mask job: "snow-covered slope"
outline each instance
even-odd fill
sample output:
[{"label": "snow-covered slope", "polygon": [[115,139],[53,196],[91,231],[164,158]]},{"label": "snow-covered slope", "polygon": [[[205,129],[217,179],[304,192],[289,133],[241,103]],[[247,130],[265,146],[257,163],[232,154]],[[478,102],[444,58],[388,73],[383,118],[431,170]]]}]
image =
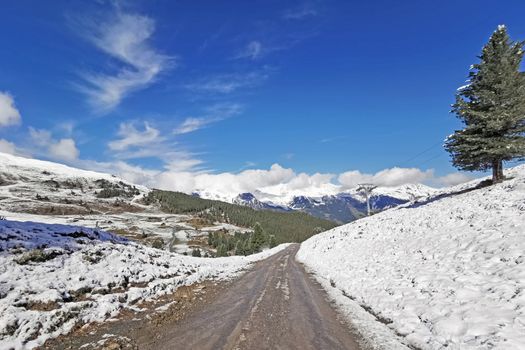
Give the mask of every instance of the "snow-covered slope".
[{"label": "snow-covered slope", "polygon": [[302,244],[298,257],[323,285],[338,304],[367,338],[374,339],[378,348],[405,348],[402,343],[420,349],[523,349],[525,342],[525,165],[507,171],[506,176],[515,177],[497,185],[469,191],[478,181],[451,189],[432,200],[389,210],[314,236]]},{"label": "snow-covered slope", "polygon": [[234,257],[209,259],[188,257],[143,246],[103,231],[74,226],[0,220],[0,349],[29,349],[41,345],[46,339],[66,333],[76,325],[113,317],[125,308],[133,308],[136,302],[152,299],[174,291],[181,285],[187,285],[207,279],[225,279],[234,276],[253,262],[264,258],[287,246],[282,245],[270,250],[246,257]]},{"label": "snow-covered slope", "polygon": [[149,191],[146,187],[135,185],[124,180],[108,174],[78,169],[52,162],[31,159],[0,153],[0,205],[1,209],[13,212],[19,212],[39,214],[83,214],[101,212],[133,211],[136,205],[135,201]]}]

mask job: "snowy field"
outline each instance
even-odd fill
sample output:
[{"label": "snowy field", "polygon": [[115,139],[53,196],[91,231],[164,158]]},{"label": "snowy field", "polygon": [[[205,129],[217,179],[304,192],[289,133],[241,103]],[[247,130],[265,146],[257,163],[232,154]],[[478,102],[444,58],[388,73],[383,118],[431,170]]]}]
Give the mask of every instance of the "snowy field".
[{"label": "snowy field", "polygon": [[383,349],[411,348],[425,349],[525,349],[525,165],[508,170],[505,175],[513,178],[497,185],[462,193],[460,191],[474,186],[479,181],[449,189],[448,195],[441,199],[405,208],[397,208],[336,228],[313,237],[302,244],[298,257],[323,285],[335,302],[352,321],[365,338],[373,339],[371,346]]},{"label": "snowy field", "polygon": [[[132,239],[140,238],[142,234],[146,235],[150,241],[158,237],[164,241],[165,249],[173,252],[191,254],[193,249],[188,245],[189,241],[199,238],[207,237],[209,232],[214,232],[220,230],[224,230],[232,235],[236,232],[251,232],[254,230],[223,223],[216,223],[216,225],[197,229],[190,223],[193,216],[162,213],[158,212],[147,211],[132,213],[108,214],[73,215],[42,215],[10,212],[4,210],[0,210],[0,217],[4,217],[9,220],[20,221],[30,221],[51,224],[73,225],[85,227],[97,228],[105,231],[118,233]],[[177,240],[176,244],[171,244],[174,236]],[[140,242],[148,245],[148,242],[143,240]]]},{"label": "snowy field", "polygon": [[194,258],[146,247],[100,230],[76,226],[0,220],[0,349],[30,349],[41,345],[46,339],[67,333],[78,323],[101,321],[114,317],[124,308],[134,308],[137,302],[156,298],[162,295],[173,292],[181,285],[188,285],[207,279],[228,279],[237,275],[252,263],[287,247],[283,245],[248,257],[207,258]]}]

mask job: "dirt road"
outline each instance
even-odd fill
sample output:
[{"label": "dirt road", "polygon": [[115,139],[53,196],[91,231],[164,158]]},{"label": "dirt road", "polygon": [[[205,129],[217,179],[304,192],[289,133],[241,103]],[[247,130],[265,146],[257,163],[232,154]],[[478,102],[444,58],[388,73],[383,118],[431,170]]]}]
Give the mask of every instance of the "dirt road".
[{"label": "dirt road", "polygon": [[320,286],[311,280],[294,258],[299,246],[292,246],[262,262],[230,286],[227,293],[223,293],[213,302],[199,312],[195,313],[173,325],[163,325],[154,338],[146,336],[137,339],[139,348],[150,349],[328,349],[358,349],[357,343],[346,325],[339,320],[337,315],[325,299],[325,295]]},{"label": "dirt road", "polygon": [[96,349],[215,350],[301,349],[359,350],[355,337],[326,300],[326,296],[320,285],[312,280],[295,258],[299,245],[295,244],[256,265],[238,279],[230,283],[211,283],[181,288],[172,297],[175,302],[167,311],[157,314],[154,307],[146,307],[153,312],[143,315],[128,315],[115,322],[108,322],[84,329],[46,343],[45,349]]}]

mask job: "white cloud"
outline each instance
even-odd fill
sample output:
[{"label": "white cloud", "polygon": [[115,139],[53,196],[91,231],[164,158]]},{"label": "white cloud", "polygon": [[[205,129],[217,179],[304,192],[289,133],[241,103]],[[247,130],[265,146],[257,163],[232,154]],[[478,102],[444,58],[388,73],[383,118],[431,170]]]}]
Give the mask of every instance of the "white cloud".
[{"label": "white cloud", "polygon": [[203,190],[222,194],[226,196],[238,194],[244,192],[252,192],[260,188],[271,186],[290,181],[294,176],[293,170],[284,168],[277,164],[273,164],[268,171],[261,169],[251,170],[246,170],[236,174],[232,173],[221,173],[217,174],[203,173],[177,172],[171,169],[158,175],[154,182],[156,182],[160,188],[190,193],[196,190]]},{"label": "white cloud", "polygon": [[[285,168],[278,164],[274,164],[268,169],[250,169],[234,173],[226,172],[220,173],[198,172],[190,170],[197,165],[192,158],[188,158],[183,154],[179,154],[179,159],[167,165],[164,171],[149,171],[148,176],[143,178],[141,183],[157,188],[191,193],[197,191],[202,191],[220,195],[223,198],[231,198],[240,193],[247,192],[258,193],[268,200],[283,196],[290,198],[294,195],[301,195],[320,196],[328,194],[335,194],[353,187],[362,182],[371,182],[381,186],[395,186],[404,184],[434,181],[432,170],[407,169],[399,168],[386,169],[374,174],[364,174],[358,171],[346,172],[338,176],[330,173],[296,173],[292,168]],[[127,180],[138,179],[140,171],[136,168],[133,172],[128,171]]]},{"label": "white cloud", "polygon": [[442,186],[448,187],[449,186],[453,186],[473,180],[473,177],[467,174],[463,173],[455,172],[457,173],[453,173],[440,177],[436,178],[435,182],[439,185]]},{"label": "white cloud", "polygon": [[[353,188],[362,183],[371,183],[383,187],[393,187],[408,184],[415,184],[454,185],[471,179],[468,175],[457,173],[450,174],[442,177],[435,177],[432,169],[424,170],[413,168],[391,168],[382,170],[373,174],[363,173],[357,170],[344,172],[340,174],[320,173],[309,174],[296,172],[290,168],[285,168],[278,164],[274,164],[268,169],[250,169],[233,173],[229,172],[217,173],[188,171],[192,167],[185,167],[167,166],[165,170],[155,174],[148,180],[148,184],[154,187],[188,193],[199,191],[217,194],[222,198],[234,198],[238,193],[249,192],[255,193],[265,200],[270,200],[278,198],[290,198],[295,195],[320,196],[334,194]],[[181,160],[181,165],[185,162]]]},{"label": "white cloud", "polygon": [[15,105],[13,97],[7,92],[0,92],[0,127],[3,127],[20,124],[21,120],[21,116],[18,110]]},{"label": "white cloud", "polygon": [[9,154],[16,155],[18,154],[17,149],[15,144],[4,139],[0,139],[0,152]]},{"label": "white cloud", "polygon": [[397,186],[412,183],[421,183],[432,178],[433,176],[433,170],[430,169],[425,171],[415,168],[403,168],[395,167],[393,168],[385,169],[374,174],[366,174],[356,170],[345,172],[339,175],[338,180],[341,185],[345,188],[351,188],[356,186],[361,183],[371,183],[380,186]]},{"label": "white cloud", "polygon": [[208,77],[186,85],[186,88],[192,91],[206,93],[219,93],[224,94],[231,93],[237,90],[254,87],[260,84],[268,78],[268,74],[261,72],[250,72],[248,73],[244,73],[222,74]]},{"label": "white cloud", "polygon": [[162,141],[164,139],[160,136],[160,132],[157,128],[152,127],[146,122],[144,122],[144,131],[137,130],[133,123],[121,123],[119,127],[118,135],[121,138],[108,143],[109,149],[113,151],[125,151],[131,147],[144,146],[155,142],[157,143]]},{"label": "white cloud", "polygon": [[323,185],[331,183],[334,176],[333,174],[326,174],[316,173],[312,175],[309,175],[305,173],[297,174],[293,179],[289,181],[287,187],[291,190],[301,190],[310,188],[314,187],[315,188],[323,187]]},{"label": "white cloud", "polygon": [[64,138],[66,139],[61,139],[54,143],[50,144],[48,149],[50,157],[56,159],[70,161],[77,159],[79,155],[79,151],[77,148],[74,140],[70,138]]},{"label": "white cloud", "polygon": [[133,91],[143,88],[154,82],[158,75],[167,68],[171,61],[170,57],[159,53],[149,45],[149,40],[155,31],[155,21],[147,16],[136,15],[118,12],[106,21],[98,21],[89,22],[83,21],[82,28],[84,36],[102,51],[121,62],[121,67],[115,74],[93,73],[86,73],[82,74],[84,82],[80,88],[88,97],[91,104],[100,112],[107,112],[120,104],[121,100]]},{"label": "white cloud", "polygon": [[49,145],[52,141],[52,136],[50,131],[42,129],[35,129],[31,127],[29,127],[29,133],[30,137],[33,142],[34,143],[39,146],[45,146]]},{"label": "white cloud", "polygon": [[54,139],[50,131],[41,129],[35,129],[30,126],[29,131],[30,137],[33,143],[41,149],[40,153],[54,160],[71,161],[77,160],[80,153],[76,145],[75,141],[71,138]]},{"label": "white cloud", "polygon": [[255,40],[250,42],[249,42],[243,49],[239,51],[235,57],[236,59],[247,58],[254,60],[260,58],[263,53],[263,46],[261,42]]}]

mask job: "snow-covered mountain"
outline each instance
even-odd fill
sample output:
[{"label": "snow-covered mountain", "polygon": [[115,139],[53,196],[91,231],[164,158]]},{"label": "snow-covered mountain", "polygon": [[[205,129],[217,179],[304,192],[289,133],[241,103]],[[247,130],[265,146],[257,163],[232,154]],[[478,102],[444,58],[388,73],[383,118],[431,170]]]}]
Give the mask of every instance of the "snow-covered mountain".
[{"label": "snow-covered mountain", "polygon": [[[318,195],[290,195],[290,193],[284,193],[278,196],[259,191],[252,193],[242,193],[233,198],[208,191],[200,191],[195,194],[207,199],[217,199],[251,207],[258,210],[263,209],[282,211],[296,210],[305,212],[314,216],[342,223],[347,223],[366,215],[366,199],[356,188],[342,193]],[[396,187],[381,187],[374,190],[371,199],[371,206],[373,211],[377,212],[409,202],[414,202],[438,194],[439,190],[420,184],[410,184]],[[329,189],[329,194],[334,189]]]},{"label": "snow-covered mountain", "polygon": [[31,159],[0,153],[0,203],[1,209],[6,211],[39,214],[71,214],[106,213],[126,211],[133,211],[139,207],[137,200],[150,191],[146,187],[135,185],[113,175],[79,169],[52,162]]},{"label": "snow-covered mountain", "polygon": [[247,206],[257,210],[267,210],[286,211],[290,211],[291,209],[286,207],[274,204],[270,202],[263,202],[259,200],[251,193],[241,193],[231,201],[235,204]]},{"label": "snow-covered mountain", "polygon": [[364,339],[374,339],[377,348],[398,349],[414,348],[421,349],[522,349],[525,342],[525,164],[505,171],[509,179],[502,183],[483,188],[479,180],[447,189],[419,203],[404,205],[314,236],[303,243],[297,257],[312,272],[341,309],[359,329]]},{"label": "snow-covered mountain", "polygon": [[[51,162],[24,158],[0,153],[0,204],[5,211],[38,214],[75,214],[106,213],[138,210],[142,208],[140,199],[149,192],[148,188],[130,183],[113,175],[78,169]],[[194,195],[204,198],[218,200],[248,206],[258,210],[267,210],[284,211],[299,210],[318,217],[342,223],[346,223],[366,215],[366,199],[355,189],[336,194],[334,187],[321,188],[318,192],[303,194],[296,192],[287,192],[275,186],[266,192],[259,191],[230,195],[203,190],[196,191]],[[371,202],[373,211],[379,211],[438,193],[435,189],[422,185],[405,185],[393,188],[381,187],[374,190]]]}]

